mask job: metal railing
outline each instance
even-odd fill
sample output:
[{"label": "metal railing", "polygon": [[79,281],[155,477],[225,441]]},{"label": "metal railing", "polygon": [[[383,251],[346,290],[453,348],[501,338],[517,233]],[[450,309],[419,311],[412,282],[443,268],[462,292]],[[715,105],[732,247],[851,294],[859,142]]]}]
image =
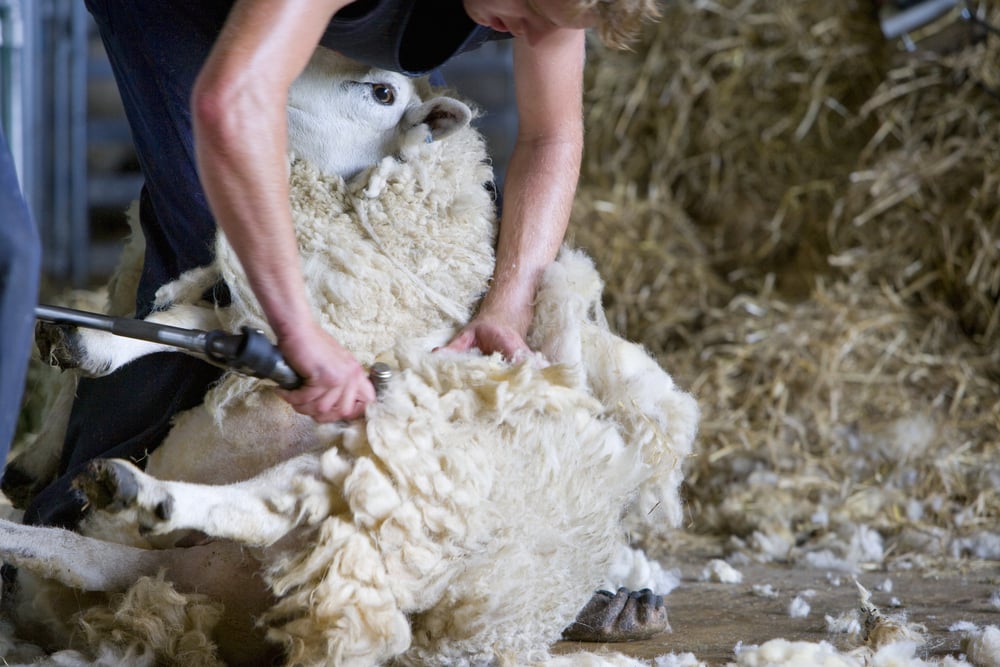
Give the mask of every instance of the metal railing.
[{"label": "metal railing", "polygon": [[38,226],[43,246],[43,271],[55,281],[80,286],[88,280],[89,229],[86,190],[87,176],[86,153],[86,81],[88,17],[83,2],[76,0],[0,0],[0,114],[27,202]]}]

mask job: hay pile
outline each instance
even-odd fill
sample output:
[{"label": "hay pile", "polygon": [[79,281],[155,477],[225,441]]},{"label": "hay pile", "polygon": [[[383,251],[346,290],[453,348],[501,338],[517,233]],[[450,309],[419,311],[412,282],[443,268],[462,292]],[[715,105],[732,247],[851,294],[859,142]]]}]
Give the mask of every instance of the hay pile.
[{"label": "hay pile", "polygon": [[[993,36],[950,53],[902,54],[881,35],[870,1],[674,0],[632,53],[610,52],[592,44],[588,62],[587,151],[570,238],[593,254],[606,281],[608,317],[623,333],[647,346],[704,407],[697,457],[688,462],[689,529],[728,538],[732,546],[758,559],[804,559],[847,566],[905,556],[952,555],[1000,556],[1000,539],[990,533],[1000,517],[1000,102],[1000,37]],[[1000,9],[985,18],[1000,24]]]}]

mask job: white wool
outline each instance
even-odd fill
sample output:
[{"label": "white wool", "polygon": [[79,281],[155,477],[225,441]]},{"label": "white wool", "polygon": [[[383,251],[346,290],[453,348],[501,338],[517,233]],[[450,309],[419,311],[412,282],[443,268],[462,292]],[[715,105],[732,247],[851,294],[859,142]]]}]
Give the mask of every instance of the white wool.
[{"label": "white wool", "polygon": [[970,663],[948,656],[939,659],[925,660],[917,656],[920,646],[919,642],[906,640],[890,643],[873,652],[864,647],[847,652],[841,652],[827,642],[791,641],[779,638],[771,640],[759,646],[743,647],[738,645],[735,650],[737,658],[736,663],[727,663],[728,667],[992,667],[992,664]]},{"label": "white wool", "polygon": [[969,659],[975,667],[1000,667],[1000,629],[991,624],[980,631],[973,632],[963,639],[963,648],[967,654]]},{"label": "white wool", "polygon": [[939,667],[977,667],[972,665],[963,659],[950,656],[943,656],[940,660],[931,664],[937,665]]},{"label": "white wool", "polygon": [[790,618],[807,618],[811,611],[811,607],[802,595],[798,595],[793,598],[789,604],[788,611]]},{"label": "white wool", "polygon": [[928,449],[935,441],[937,434],[938,426],[928,415],[918,414],[897,420],[884,438],[878,440],[877,445],[883,456],[890,460],[902,462],[918,460],[927,453]]},{"label": "white wool", "polygon": [[843,612],[835,618],[825,614],[824,619],[826,627],[826,631],[830,634],[860,635],[862,628],[856,609],[851,611]]},{"label": "white wool", "polygon": [[[323,458],[342,458],[351,468],[343,487],[349,511],[326,520],[312,539],[312,549],[275,565],[270,578],[282,598],[272,613],[277,620],[294,611],[300,619],[275,629],[273,636],[296,642],[294,659],[308,662],[326,654],[342,665],[353,661],[339,637],[345,623],[380,631],[368,657],[401,652],[402,664],[429,665],[475,664],[500,654],[526,654],[552,644],[594,591],[621,541],[616,517],[645,473],[637,464],[642,452],[625,443],[612,422],[597,418],[601,405],[579,386],[580,376],[559,364],[541,368],[528,361],[512,367],[496,358],[415,351],[402,347],[395,356],[403,369],[369,413],[367,424],[339,449],[330,449]],[[407,616],[412,624],[412,645],[408,635]],[[313,620],[306,625],[300,618],[304,612]]]},{"label": "white wool", "polygon": [[917,656],[916,653],[922,643],[918,641],[900,640],[883,646],[877,650],[867,663],[872,667],[924,667],[930,664]]},{"label": "white wool", "polygon": [[916,524],[921,522],[924,517],[924,503],[919,499],[911,498],[906,500],[905,506],[907,519],[912,523]]},{"label": "white wool", "polygon": [[94,657],[74,650],[68,650],[60,651],[46,657],[46,661],[40,664],[44,667],[153,667],[157,665],[156,656],[150,651],[142,651],[133,646],[123,650],[112,645],[104,644]]},{"label": "white wool", "polygon": [[769,531],[757,530],[751,535],[750,542],[755,551],[767,561],[780,561],[786,559],[790,551],[794,545],[794,536],[786,532],[782,533]]},{"label": "white wool", "polygon": [[781,638],[771,640],[759,646],[744,647],[738,646],[735,650],[737,661],[728,665],[731,667],[864,667],[862,662],[839,652],[830,644],[826,642],[815,643],[800,641],[789,641]]},{"label": "white wool", "polygon": [[712,559],[703,569],[700,576],[700,580],[722,583],[727,583],[734,584],[742,582],[743,574],[721,559]]},{"label": "white wool", "polygon": [[851,538],[847,560],[853,563],[862,564],[881,564],[885,556],[883,539],[881,534],[867,526],[861,525],[856,527]]},{"label": "white wool", "polygon": [[970,536],[954,539],[950,545],[952,557],[957,558],[970,557],[982,560],[1000,560],[1000,534],[985,531],[981,531]]},{"label": "white wool", "polygon": [[[190,475],[255,474],[250,460],[264,467],[298,451],[319,451],[322,492],[299,501],[320,519],[269,568],[265,578],[280,599],[265,617],[272,638],[286,643],[291,663],[453,665],[548,659],[547,651],[597,588],[617,556],[626,553],[622,577],[668,593],[677,578],[635,551],[623,552],[622,511],[633,505],[628,526],[636,531],[680,524],[682,463],[691,452],[699,417],[697,405],[641,347],[612,334],[602,316],[600,277],[585,254],[566,249],[544,275],[528,340],[541,353],[513,366],[496,357],[431,351],[430,340],[443,341],[470,318],[492,275],[496,225],[491,197],[483,186],[491,177],[481,136],[468,127],[443,141],[423,143],[424,131],[405,140],[399,159],[387,158],[350,182],[322,175],[301,160],[289,163],[293,215],[309,293],[317,319],[364,364],[386,359],[398,371],[362,422],[325,428],[292,411],[265,382],[228,374],[207,394],[204,407],[180,415],[169,437],[148,461],[147,473],[191,481]],[[232,249],[220,234],[215,266],[190,273],[158,294],[159,303],[198,303],[204,290],[221,278],[229,285],[233,306],[216,310],[224,329],[269,328]],[[609,654],[577,658],[572,664],[643,664]]]},{"label": "white wool", "polygon": [[613,334],[608,327],[601,304],[603,284],[590,258],[580,251],[564,248],[557,261],[548,267],[536,299],[535,320],[528,341],[532,348],[540,350],[548,359],[571,365],[579,364],[586,375],[586,383],[614,420],[621,425],[626,440],[643,451],[643,457],[651,473],[643,484],[626,520],[626,527],[633,532],[649,536],[659,527],[676,527],[680,524],[684,511],[678,490],[683,480],[683,461],[691,452],[700,416],[698,405],[690,395],[678,389],[669,375],[642,347]]},{"label": "white wool", "polygon": [[[697,405],[643,349],[610,333],[599,309],[602,283],[588,256],[566,249],[544,275],[528,340],[546,356],[512,367],[495,358],[430,351],[427,339],[444,340],[472,311],[492,269],[493,221],[478,162],[467,156],[451,165],[449,154],[433,144],[412,147],[427,153],[408,162],[385,161],[350,184],[323,178],[298,162],[292,165],[293,196],[311,199],[309,218],[323,219],[334,231],[320,230],[296,209],[298,231],[313,294],[324,324],[365,363],[380,357],[399,370],[379,402],[369,408],[365,432],[348,427],[339,447],[329,449],[320,464],[334,487],[341,488],[350,511],[327,519],[315,534],[316,545],[275,564],[269,579],[281,599],[273,610],[272,637],[288,642],[299,660],[324,655],[340,664],[363,663],[399,654],[401,664],[457,664],[541,650],[554,642],[601,582],[622,546],[621,511],[638,494],[639,525],[676,525],[681,517],[682,460],[690,453],[698,421]],[[220,412],[265,396],[263,383],[230,376],[205,401]],[[633,551],[624,578],[666,592],[676,585],[676,576]],[[227,326],[265,326],[251,293],[237,288]],[[220,243],[222,274],[233,284],[241,272],[229,250]],[[444,161],[450,177],[441,179],[437,163]],[[320,272],[310,262],[331,262]],[[445,222],[457,214],[465,223]]]},{"label": "white wool", "polygon": [[978,632],[979,628],[976,624],[970,621],[959,621],[949,626],[949,632],[962,632],[969,633]]},{"label": "white wool", "polygon": [[665,596],[679,586],[682,577],[678,569],[665,570],[660,563],[649,559],[644,551],[623,545],[618,550],[600,587],[605,590],[614,591],[621,587],[633,590],[648,589]]},{"label": "white wool", "polygon": [[751,588],[752,594],[758,597],[773,599],[779,597],[779,592],[770,584],[754,584]]},{"label": "white wool", "polygon": [[855,572],[857,568],[855,563],[847,559],[836,556],[832,551],[825,549],[823,550],[809,552],[803,555],[802,560],[811,567],[817,569],[827,569],[836,570],[844,572]]},{"label": "white wool", "polygon": [[[294,160],[290,165],[290,191],[293,215],[307,286],[318,322],[363,363],[372,363],[378,353],[392,349],[400,335],[419,339],[441,329],[454,329],[469,319],[492,274],[496,224],[491,196],[484,186],[491,178],[482,137],[469,127],[441,141],[417,144],[406,152],[407,161],[388,157],[347,184],[338,176],[325,176],[306,163]],[[236,255],[221,233],[216,249],[218,271],[232,292],[232,306],[221,312],[225,329],[236,330],[245,325],[269,332],[269,326]],[[231,399],[231,391],[244,392],[256,384],[231,375],[217,393]]]},{"label": "white wool", "polygon": [[825,534],[824,538],[809,551],[802,553],[795,549],[795,558],[814,568],[832,570],[848,573],[860,573],[862,566],[881,565],[885,558],[884,539],[878,531],[864,524],[843,523],[838,525],[837,530]]},{"label": "white wool", "polygon": [[706,663],[699,660],[691,653],[683,653],[681,654],[670,654],[656,657],[653,662],[653,667],[706,667]]},{"label": "white wool", "polygon": [[[618,653],[587,653],[581,652],[554,656],[543,660],[515,663],[517,667],[648,667],[649,663],[641,660]],[[690,665],[682,664],[678,667],[699,667],[699,663],[691,663]]]}]

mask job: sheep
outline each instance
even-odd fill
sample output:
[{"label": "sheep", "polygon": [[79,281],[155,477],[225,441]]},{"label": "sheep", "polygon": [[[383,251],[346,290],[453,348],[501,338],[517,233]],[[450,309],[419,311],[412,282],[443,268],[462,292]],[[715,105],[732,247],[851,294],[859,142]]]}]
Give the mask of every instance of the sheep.
[{"label": "sheep", "polygon": [[[491,176],[482,141],[459,106],[448,103],[443,132],[436,112],[421,117],[416,99],[402,115],[402,131],[375,150],[387,156],[347,178],[329,168],[353,172],[361,162],[318,168],[325,151],[303,148],[290,129],[289,179],[297,234],[317,318],[364,363],[387,362],[398,370],[361,422],[320,426],[291,410],[266,382],[230,374],[208,393],[204,406],[182,414],[143,472],[123,461],[97,462],[79,482],[95,508],[77,534],[0,522],[0,557],[80,590],[123,590],[140,575],[146,588],[161,569],[178,590],[191,591],[211,579],[213,597],[226,601],[212,636],[220,655],[233,662],[269,655],[246,618],[260,615],[269,639],[282,647],[289,664],[483,664],[495,661],[541,661],[625,548],[620,515],[632,501],[645,520],[677,525],[680,519],[681,460],[690,453],[697,426],[698,406],[643,349],[611,333],[601,314],[601,279],[585,254],[566,247],[543,277],[528,342],[537,353],[517,363],[475,353],[433,352],[471,316],[492,272],[495,221],[491,197],[483,185]],[[156,318],[180,326],[270,329],[225,238],[219,234],[214,265],[190,273],[159,291]],[[97,333],[64,331],[53,354],[91,373],[104,373],[128,360]],[[205,288],[221,278],[231,287],[232,306],[216,309],[199,302]],[[328,68],[339,60],[321,50],[313,64]],[[180,549],[201,534],[223,539]],[[328,91],[317,74],[305,90]],[[77,551],[103,554],[85,564]],[[127,354],[149,351],[136,345]]]}]

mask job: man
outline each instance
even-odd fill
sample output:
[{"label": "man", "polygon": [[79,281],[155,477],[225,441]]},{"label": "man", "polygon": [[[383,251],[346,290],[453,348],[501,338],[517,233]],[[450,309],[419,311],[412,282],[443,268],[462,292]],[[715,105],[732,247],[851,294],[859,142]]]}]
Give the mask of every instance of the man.
[{"label": "man", "polygon": [[[307,379],[304,387],[284,396],[298,411],[322,422],[359,417],[375,395],[362,367],[314,322],[302,286],[287,199],[283,160],[285,150],[284,101],[288,86],[304,66],[334,14],[348,4],[342,0],[305,3],[236,3],[195,86],[193,101],[196,150],[206,192],[218,222],[232,241],[289,364]],[[597,22],[597,14],[579,11],[570,0],[531,3],[520,0],[465,0],[463,15],[457,3],[423,3],[432,9],[420,9],[417,2],[407,16],[412,31],[424,31],[423,41],[404,48],[424,50],[456,33],[455,42],[476,31],[475,23],[514,35],[514,71],[520,130],[508,172],[494,283],[477,316],[449,346],[456,349],[478,347],[487,353],[498,351],[510,357],[525,349],[524,336],[531,318],[531,304],[541,272],[552,261],[564,235],[579,168],[582,140],[581,108],[585,28]],[[442,63],[448,52],[404,62],[372,63],[422,73]],[[269,137],[269,141],[246,142],[247,137]]]},{"label": "man", "polygon": [[[302,387],[282,394],[297,411],[322,422],[359,418],[376,395],[362,365],[315,321],[307,300],[290,210],[286,169],[287,91],[319,43],[370,65],[414,75],[428,73],[455,55],[493,38],[512,37],[519,130],[507,173],[493,283],[477,314],[447,346],[456,350],[479,349],[513,358],[527,350],[525,340],[538,281],[563,240],[578,176],[582,149],[582,85],[585,28],[594,27],[618,41],[644,18],[656,15],[652,0],[190,0],[86,0],[98,26],[119,86],[145,179],[139,214],[148,247],[137,297],[137,317],[149,313],[156,289],[186,270],[210,263],[216,223],[226,233],[266,314],[285,359],[305,380]],[[154,355],[136,361],[108,377],[81,381],[68,428],[58,479],[33,500],[25,522],[75,527],[84,504],[68,485],[87,462],[96,457],[125,457],[138,461],[165,438],[173,414],[198,404],[220,371],[184,355]],[[224,288],[213,296],[225,300]]]}]

